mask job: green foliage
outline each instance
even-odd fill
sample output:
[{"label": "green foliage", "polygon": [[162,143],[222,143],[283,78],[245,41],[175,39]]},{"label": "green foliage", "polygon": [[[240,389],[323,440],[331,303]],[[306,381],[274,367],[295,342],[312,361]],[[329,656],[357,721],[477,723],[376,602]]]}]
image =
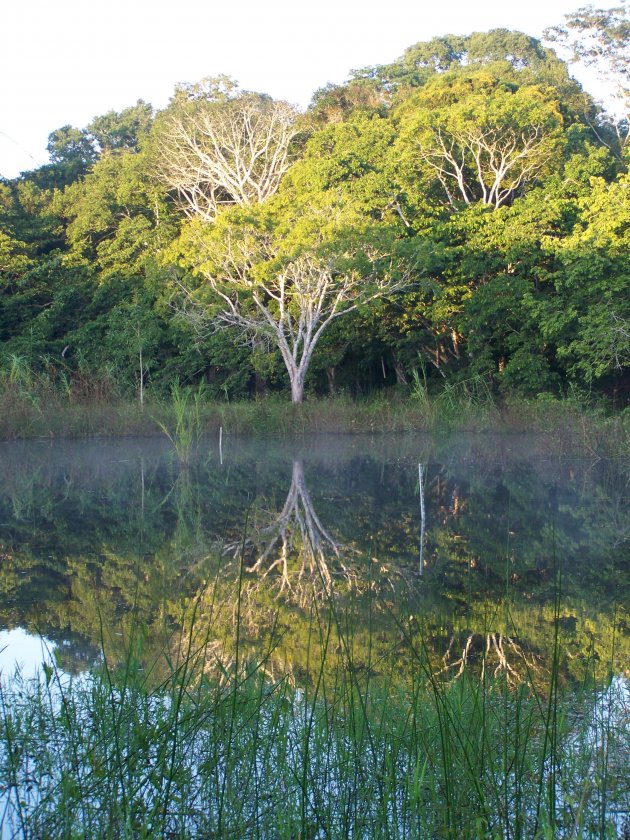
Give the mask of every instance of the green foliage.
[{"label": "green foliage", "polygon": [[545,89],[538,86],[507,86],[487,69],[466,75],[461,72],[435,77],[417,93],[405,99],[396,111],[400,126],[400,157],[411,156],[415,170],[426,168],[425,179],[433,177],[439,181],[450,204],[481,202],[497,207],[512,201],[533,182],[553,170],[561,154],[562,122],[558,101]]},{"label": "green foliage", "polygon": [[53,206],[55,211],[66,220],[66,236],[71,256],[97,265],[104,281],[111,274],[137,274],[145,272],[148,264],[154,263],[160,251],[172,238],[176,231],[176,226],[163,195],[150,179],[145,155],[123,151],[118,153],[106,152],[83,181],[74,184],[56,197]]},{"label": "green foliage", "polygon": [[[566,63],[530,35],[500,29],[464,36],[449,35],[413,45],[395,63],[355,71],[347,84],[322,87],[303,117],[265,95],[242,91],[227,76],[179,86],[167,108],[156,115],[142,99],[127,109],[98,116],[82,129],[65,126],[50,134],[51,163],[0,186],[0,353],[26,359],[31,368],[53,366],[53,381],[64,377],[111,378],[120,393],[136,395],[146,387],[167,395],[174,383],[204,384],[213,396],[232,399],[287,388],[281,353],[260,322],[249,328],[247,345],[237,332],[214,329],[228,299],[248,318],[254,311],[253,289],[272,291],[283,268],[306,255],[335,267],[334,279],[349,271],[363,278],[363,305],[326,330],[314,351],[304,386],[310,395],[342,391],[357,395],[396,384],[407,389],[422,357],[430,391],[481,379],[502,396],[594,388],[624,404],[628,394],[628,180],[623,160],[623,125],[617,132],[569,74]],[[158,178],[160,154],[179,148],[172,126],[199,127],[205,119],[217,137],[239,124],[246,135],[269,118],[288,129],[286,155],[271,189],[218,182],[210,170],[188,172],[186,183]],[[585,61],[600,55],[623,82],[624,13],[579,9],[553,36]],[[404,291],[370,300],[369,290],[386,277],[407,283]],[[233,178],[236,157],[222,154],[222,177]],[[224,269],[231,258],[247,289]],[[276,317],[278,306],[269,296],[268,314]],[[256,176],[269,171],[257,157]],[[207,213],[195,211],[197,201],[206,201]]]},{"label": "green foliage", "polygon": [[32,261],[28,255],[28,247],[26,243],[16,240],[0,230],[0,278],[3,285],[2,291],[4,294],[7,286],[14,283],[21,278],[32,265]]},{"label": "green foliage", "polygon": [[138,100],[136,105],[128,107],[119,113],[111,111],[101,116],[95,117],[86,129],[96,142],[100,153],[115,150],[123,150],[139,151],[140,143],[143,137],[147,135],[151,127],[153,115],[152,106],[142,100]]},{"label": "green foliage", "polygon": [[87,131],[78,129],[67,125],[52,132],[49,136],[47,147],[51,162],[49,172],[53,179],[53,183],[48,182],[48,186],[62,187],[75,181],[87,172],[97,156]]},{"label": "green foliage", "polygon": [[389,65],[370,67],[354,72],[353,77],[377,90],[388,92],[394,103],[404,100],[411,89],[421,87],[441,74],[450,73],[455,76],[461,70],[465,74],[487,68],[503,82],[519,85],[541,85],[554,88],[560,92],[565,112],[575,115],[583,111],[584,97],[579,86],[569,75],[566,64],[535,38],[520,32],[496,29],[488,32],[476,32],[468,36],[446,35],[410,46],[399,60]]},{"label": "green foliage", "polygon": [[556,244],[555,249],[560,268],[553,278],[559,299],[569,304],[560,308],[558,299],[552,300],[541,310],[543,333],[558,343],[558,354],[571,374],[590,383],[604,376],[619,375],[630,363],[630,206],[629,179],[626,175],[609,185],[602,179],[592,179],[590,195],[580,200],[580,219],[572,234]]}]

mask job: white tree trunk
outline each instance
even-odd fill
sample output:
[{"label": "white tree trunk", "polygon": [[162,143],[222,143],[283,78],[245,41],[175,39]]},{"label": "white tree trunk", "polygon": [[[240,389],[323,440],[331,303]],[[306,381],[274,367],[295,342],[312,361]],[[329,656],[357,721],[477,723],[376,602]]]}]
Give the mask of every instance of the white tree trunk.
[{"label": "white tree trunk", "polygon": [[293,404],[302,404],[304,397],[304,385],[303,376],[295,375],[291,380],[291,392]]}]

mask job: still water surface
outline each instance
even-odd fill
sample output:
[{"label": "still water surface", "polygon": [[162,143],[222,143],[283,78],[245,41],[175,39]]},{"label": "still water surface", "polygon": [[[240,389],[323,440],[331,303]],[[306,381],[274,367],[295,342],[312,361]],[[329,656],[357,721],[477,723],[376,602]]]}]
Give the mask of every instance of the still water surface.
[{"label": "still water surface", "polygon": [[314,613],[332,602],[353,628],[356,661],[378,674],[379,650],[399,646],[402,671],[405,663],[404,628],[421,626],[440,670],[452,673],[481,662],[506,670],[515,681],[524,668],[546,669],[557,614],[560,631],[563,679],[579,683],[587,673],[627,675],[630,661],[630,551],[630,514],[627,464],[587,458],[559,458],[537,437],[480,435],[443,439],[407,435],[396,437],[321,437],[282,446],[278,441],[204,440],[187,468],[183,468],[167,443],[157,440],[3,443],[0,449],[0,665],[7,674],[17,660],[32,670],[42,653],[41,636],[66,672],[79,673],[97,660],[103,647],[114,658],[123,656],[132,616],[140,617],[146,632],[146,655],[169,646],[195,602],[197,621],[208,621],[207,639],[217,647],[217,659],[228,657],[238,600],[241,637],[253,654],[275,637],[271,667],[291,672],[299,684]]}]

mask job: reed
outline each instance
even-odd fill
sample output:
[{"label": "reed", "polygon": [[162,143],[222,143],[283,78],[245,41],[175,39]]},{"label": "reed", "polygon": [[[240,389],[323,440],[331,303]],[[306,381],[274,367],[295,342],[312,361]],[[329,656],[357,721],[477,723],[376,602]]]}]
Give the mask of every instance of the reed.
[{"label": "reed", "polygon": [[171,388],[170,414],[171,422],[156,419],[157,424],[171,442],[181,464],[185,466],[189,465],[195,447],[199,440],[202,430],[202,407],[204,400],[204,390],[202,386],[195,390],[188,388],[184,388],[177,384]]},{"label": "reed", "polygon": [[[392,647],[390,658],[355,667],[352,614],[341,611],[331,590],[329,600],[311,603],[308,664],[300,686],[265,673],[278,638],[277,626],[270,631],[265,654],[253,662],[240,647],[240,621],[236,621],[235,655],[222,662],[210,630],[198,627],[198,602],[190,609],[176,645],[151,662],[144,661],[142,627],[132,624],[123,663],[115,668],[104,651],[101,666],[72,680],[49,665],[37,681],[26,681],[17,672],[0,690],[0,817],[5,835],[19,837],[229,837],[250,838],[340,837],[443,838],[613,838],[627,830],[630,793],[626,771],[630,747],[628,687],[616,680],[569,695],[561,690],[557,677],[558,655],[546,687],[532,677],[512,687],[504,677],[466,667],[455,680],[436,673],[421,630],[399,622],[414,664],[409,680],[399,678],[399,646]],[[332,672],[325,659],[334,639],[342,651]],[[241,585],[237,586],[236,616],[240,613]]]}]

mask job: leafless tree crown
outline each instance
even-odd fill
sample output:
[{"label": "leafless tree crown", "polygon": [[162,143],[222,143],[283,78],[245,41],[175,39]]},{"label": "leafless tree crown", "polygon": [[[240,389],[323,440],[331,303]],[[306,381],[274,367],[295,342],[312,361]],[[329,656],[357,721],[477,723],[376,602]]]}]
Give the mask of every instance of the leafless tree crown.
[{"label": "leafless tree crown", "polygon": [[292,161],[290,152],[291,142],[296,135],[296,109],[284,102],[279,102],[254,94],[242,94],[237,97],[220,102],[197,101],[188,103],[168,116],[158,139],[157,156],[157,173],[159,178],[178,195],[182,208],[189,217],[213,221],[222,205],[248,205],[263,201],[274,194]]}]

